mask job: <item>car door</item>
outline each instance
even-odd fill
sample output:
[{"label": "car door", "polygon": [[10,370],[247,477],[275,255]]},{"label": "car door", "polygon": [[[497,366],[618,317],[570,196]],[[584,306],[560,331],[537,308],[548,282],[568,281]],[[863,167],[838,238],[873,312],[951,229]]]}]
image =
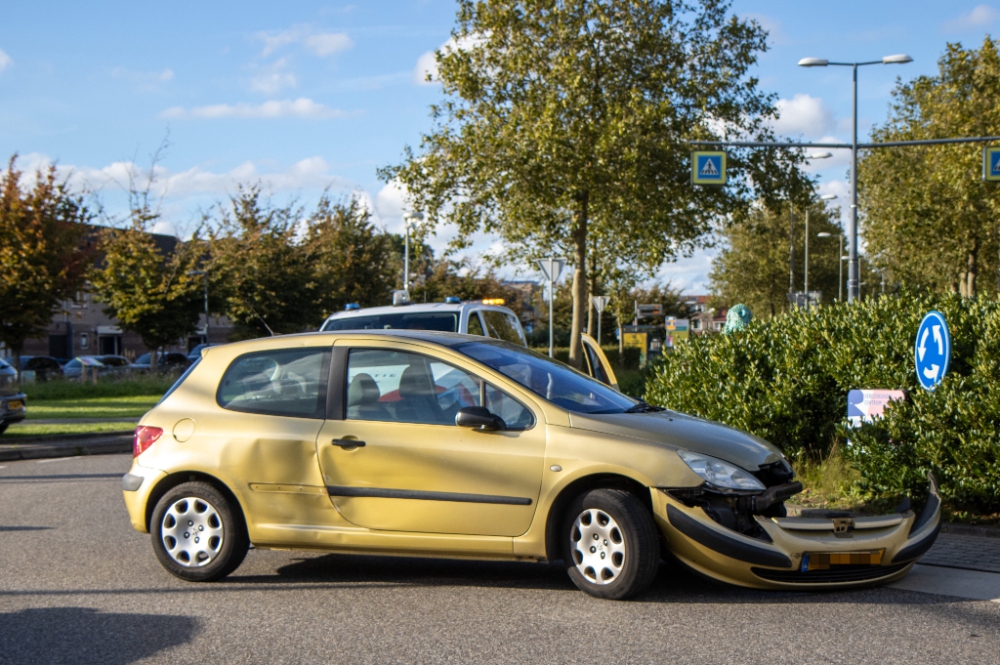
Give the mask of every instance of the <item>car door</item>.
[{"label": "car door", "polygon": [[[545,447],[544,421],[538,406],[514,397],[500,385],[492,385],[432,347],[380,340],[339,341],[334,348],[333,382],[337,382],[342,398],[331,397],[331,411],[341,410],[327,420],[317,440],[317,454],[332,502],[347,520],[365,528],[411,532],[511,536],[523,534],[531,523],[540,491]],[[484,405],[506,421],[505,431],[479,431],[454,425],[458,408]]]},{"label": "car door", "polygon": [[581,339],[585,353],[587,372],[594,378],[602,382],[616,390],[619,390],[617,379],[610,363],[595,339],[586,334],[581,334]]}]

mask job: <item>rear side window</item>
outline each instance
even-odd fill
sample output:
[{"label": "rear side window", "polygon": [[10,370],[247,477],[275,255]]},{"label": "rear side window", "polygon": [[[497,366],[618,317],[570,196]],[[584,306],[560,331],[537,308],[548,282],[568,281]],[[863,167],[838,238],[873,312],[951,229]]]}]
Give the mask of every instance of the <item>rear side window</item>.
[{"label": "rear side window", "polygon": [[329,374],[330,350],[322,348],[272,350],[245,354],[234,359],[223,376],[217,392],[217,401],[220,406],[230,410],[269,415],[321,419],[325,417],[326,390]]},{"label": "rear side window", "polygon": [[521,336],[519,325],[514,317],[507,315],[503,312],[494,310],[484,310],[480,312],[485,317],[487,329],[489,336],[498,339],[523,346],[525,342]]}]

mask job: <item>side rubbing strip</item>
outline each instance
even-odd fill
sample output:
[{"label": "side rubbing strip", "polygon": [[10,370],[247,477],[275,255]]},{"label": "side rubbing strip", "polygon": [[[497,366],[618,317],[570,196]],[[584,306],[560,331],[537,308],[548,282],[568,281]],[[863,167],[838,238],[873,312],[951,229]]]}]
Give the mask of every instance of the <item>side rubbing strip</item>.
[{"label": "side rubbing strip", "polygon": [[512,505],[532,505],[532,499],[525,498],[490,495],[391,489],[341,486],[327,486],[329,496],[404,499],[455,502]]},{"label": "side rubbing strip", "polygon": [[676,529],[696,542],[723,555],[739,560],[758,565],[789,568],[792,564],[791,560],[785,555],[775,550],[747,543],[740,539],[728,536],[715,530],[703,525],[693,518],[668,504],[667,508],[668,520]]}]

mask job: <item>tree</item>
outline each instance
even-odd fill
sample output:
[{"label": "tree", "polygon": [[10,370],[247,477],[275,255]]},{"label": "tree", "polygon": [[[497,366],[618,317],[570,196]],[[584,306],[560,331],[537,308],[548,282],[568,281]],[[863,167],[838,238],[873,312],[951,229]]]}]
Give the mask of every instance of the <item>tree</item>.
[{"label": "tree", "polygon": [[86,222],[92,217],[80,197],[69,191],[67,184],[57,180],[55,166],[36,173],[34,185],[29,186],[22,181],[23,173],[16,168],[17,154],[10,159],[6,172],[0,174],[0,339],[13,353],[18,368],[24,340],[43,334],[52,319],[53,310],[60,301],[68,299],[82,286],[92,254],[86,240],[88,229]]},{"label": "tree", "polygon": [[[786,204],[777,213],[764,207],[759,207],[738,215],[720,230],[725,243],[715,259],[709,276],[712,292],[728,307],[742,302],[757,316],[770,317],[788,309],[790,209]],[[840,225],[822,203],[814,203],[809,206],[809,291],[822,290],[822,302],[832,302],[838,296],[839,265],[837,236],[842,233]],[[805,216],[803,208],[797,206],[794,217],[795,291],[801,291],[804,286],[804,256]],[[831,233],[831,238],[818,238],[817,233]]]},{"label": "tree", "polygon": [[364,307],[386,304],[398,276],[394,269],[392,245],[389,236],[376,230],[370,220],[371,215],[355,197],[348,201],[332,202],[325,194],[320,200],[315,211],[308,219],[308,228],[303,244],[306,265],[312,267],[317,301],[313,312],[317,320],[322,320],[335,311],[341,311],[347,303],[355,302]]},{"label": "tree", "polygon": [[594,279],[594,268],[650,273],[667,260],[690,253],[706,242],[711,220],[742,205],[752,182],[768,195],[786,183],[802,180],[794,168],[795,154],[784,152],[785,162],[761,151],[731,151],[729,160],[731,184],[724,189],[691,186],[688,139],[710,139],[721,133],[765,140],[771,136],[766,124],[775,114],[772,96],[762,94],[746,72],[766,46],[766,34],[756,22],[730,16],[728,2],[712,0],[461,0],[451,46],[435,55],[446,101],[431,108],[435,130],[422,138],[419,155],[406,147],[403,164],[379,170],[384,180],[398,180],[409,192],[414,208],[428,212],[431,221],[456,223],[460,248],[479,230],[499,235],[507,244],[506,262],[515,262],[550,253],[569,255],[573,266],[573,314],[570,359],[578,366],[582,359],[579,340],[589,302],[588,283]]},{"label": "tree", "polygon": [[[150,368],[155,371],[157,367],[157,350],[196,331],[203,304],[201,279],[189,273],[201,264],[206,249],[197,229],[190,241],[184,242],[174,239],[166,245],[160,245],[150,230],[160,217],[159,206],[152,199],[153,176],[149,178],[144,189],[138,189],[136,174],[130,172],[128,188],[129,211],[123,228],[108,228],[101,235],[98,249],[102,256],[100,263],[92,270],[90,280],[96,297],[103,303],[105,313],[118,320],[122,328],[137,333],[151,353]],[[160,154],[159,150],[153,157],[152,175]]]},{"label": "tree", "polygon": [[[316,274],[299,240],[305,222],[301,210],[291,204],[277,208],[262,198],[259,186],[241,187],[237,194],[230,198],[229,209],[221,208],[219,223],[210,240],[210,256],[209,271],[213,281],[213,288],[223,296],[225,312],[238,328],[235,336],[249,338],[282,333],[294,333],[317,328],[323,320],[323,313],[319,310]],[[325,226],[314,237],[317,244],[327,231]],[[327,220],[320,224],[333,227],[334,222]]]},{"label": "tree", "polygon": [[[866,243],[866,252],[892,282],[903,282],[919,288],[954,291],[971,298],[980,287],[980,275],[997,273],[1000,244],[1000,193],[995,184],[981,182],[981,148],[978,144],[872,150],[859,163],[859,202],[864,213],[860,224]],[[873,132],[873,141],[886,141],[999,135],[1000,131],[1000,55],[997,42],[987,37],[979,50],[964,50],[960,44],[949,44],[939,61],[937,76],[921,76],[908,83],[897,82],[889,120]]]}]

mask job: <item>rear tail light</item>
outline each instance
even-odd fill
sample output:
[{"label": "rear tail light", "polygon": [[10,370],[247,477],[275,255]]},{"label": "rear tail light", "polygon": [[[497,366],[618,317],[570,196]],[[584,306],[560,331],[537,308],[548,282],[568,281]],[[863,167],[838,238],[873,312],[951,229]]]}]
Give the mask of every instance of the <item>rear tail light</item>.
[{"label": "rear tail light", "polygon": [[145,426],[140,426],[136,428],[133,443],[133,457],[137,457],[152,445],[153,443],[159,439],[163,432],[162,428]]}]

